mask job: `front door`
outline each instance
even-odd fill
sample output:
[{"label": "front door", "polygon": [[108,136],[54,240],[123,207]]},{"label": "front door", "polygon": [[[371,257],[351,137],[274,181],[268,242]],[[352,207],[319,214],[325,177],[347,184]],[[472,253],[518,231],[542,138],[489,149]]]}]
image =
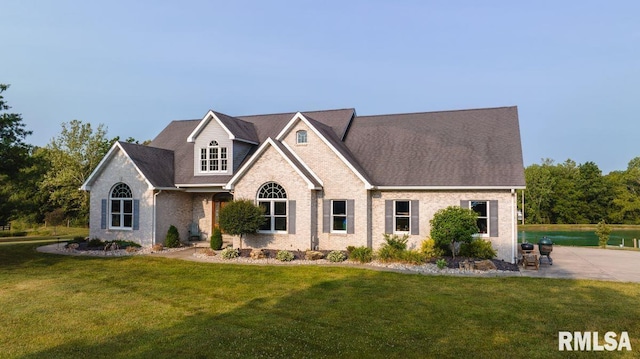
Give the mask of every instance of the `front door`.
[{"label": "front door", "polygon": [[233,199],[232,195],[228,193],[219,193],[213,196],[212,215],[213,220],[211,233],[213,233],[213,229],[219,227],[219,214],[221,209]]}]

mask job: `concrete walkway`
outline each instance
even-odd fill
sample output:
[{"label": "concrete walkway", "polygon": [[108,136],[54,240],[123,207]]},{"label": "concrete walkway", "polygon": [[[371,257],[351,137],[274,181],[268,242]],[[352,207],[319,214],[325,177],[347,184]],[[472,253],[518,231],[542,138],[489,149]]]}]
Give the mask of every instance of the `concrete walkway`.
[{"label": "concrete walkway", "polygon": [[[629,282],[640,283],[640,251],[609,249],[602,249],[590,247],[572,247],[554,246],[551,255],[553,259],[553,265],[549,265],[545,257],[538,270],[532,269],[524,269],[520,266],[520,272],[512,274],[528,277],[545,278],[584,279]],[[151,255],[184,260],[204,262],[209,260],[193,256],[194,248],[190,248],[178,251],[151,254]],[[76,253],[67,253],[59,251],[56,244],[38,247],[38,251],[48,253],[72,255]],[[376,267],[362,266],[371,269],[381,269]]]},{"label": "concrete walkway", "polygon": [[542,261],[539,270],[531,269],[521,269],[522,276],[548,278],[585,279],[631,282],[640,282],[640,251],[595,248],[591,247],[580,247],[554,246],[551,255],[554,265],[549,265],[545,257]]}]

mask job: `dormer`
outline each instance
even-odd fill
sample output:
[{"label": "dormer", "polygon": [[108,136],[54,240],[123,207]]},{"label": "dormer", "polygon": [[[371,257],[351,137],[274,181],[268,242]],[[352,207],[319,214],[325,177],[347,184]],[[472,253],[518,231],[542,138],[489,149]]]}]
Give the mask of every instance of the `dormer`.
[{"label": "dormer", "polygon": [[232,175],[235,169],[240,163],[248,152],[250,148],[259,144],[253,124],[210,110],[203,118],[195,129],[186,140],[194,144],[194,176],[227,175]]}]

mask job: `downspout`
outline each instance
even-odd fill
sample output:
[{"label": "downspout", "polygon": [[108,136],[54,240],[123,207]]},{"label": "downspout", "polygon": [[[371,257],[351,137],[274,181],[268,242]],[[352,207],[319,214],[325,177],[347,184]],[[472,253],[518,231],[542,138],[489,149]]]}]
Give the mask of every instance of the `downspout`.
[{"label": "downspout", "polygon": [[517,231],[516,227],[517,217],[516,204],[517,198],[515,189],[511,189],[512,201],[511,200],[512,214],[512,222],[511,220],[512,228],[512,264],[515,264],[517,259],[516,257],[517,235]]},{"label": "downspout", "polygon": [[152,230],[152,245],[156,245],[156,225],[157,221],[156,217],[157,213],[156,206],[157,208],[157,201],[156,197],[163,191],[161,190],[160,190],[156,193],[154,193],[153,200],[153,209]]}]

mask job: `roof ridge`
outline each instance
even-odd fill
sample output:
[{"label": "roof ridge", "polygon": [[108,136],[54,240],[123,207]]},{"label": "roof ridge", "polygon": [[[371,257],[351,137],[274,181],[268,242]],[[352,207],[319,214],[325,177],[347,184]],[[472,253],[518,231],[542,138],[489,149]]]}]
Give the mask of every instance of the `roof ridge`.
[{"label": "roof ridge", "polygon": [[304,114],[305,113],[329,112],[344,111],[350,110],[355,112],[355,108],[341,108],[339,109],[318,110],[308,111],[295,111],[283,112],[273,113],[259,114],[247,115],[233,116],[238,118],[243,117],[256,117],[269,116],[280,115],[295,114],[299,112]]},{"label": "roof ridge", "polygon": [[355,118],[368,117],[375,117],[390,116],[409,115],[432,114],[441,113],[464,112],[472,111],[487,110],[507,109],[510,108],[517,108],[517,106],[508,106],[492,107],[480,108],[464,109],[450,110],[428,111],[417,112],[397,113],[382,114],[370,115],[359,115]]}]

